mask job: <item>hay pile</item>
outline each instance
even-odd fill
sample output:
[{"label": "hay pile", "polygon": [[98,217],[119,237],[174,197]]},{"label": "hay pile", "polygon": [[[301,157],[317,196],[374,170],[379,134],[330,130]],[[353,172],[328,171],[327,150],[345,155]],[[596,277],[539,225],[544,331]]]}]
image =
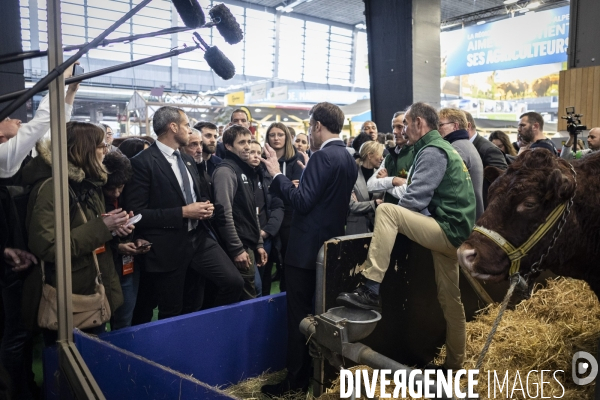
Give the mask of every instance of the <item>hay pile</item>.
[{"label": "hay pile", "polygon": [[[497,371],[501,381],[508,370],[511,390],[515,381],[516,371],[519,370],[524,390],[526,387],[526,375],[531,370],[559,370],[565,371],[556,375],[564,389],[563,399],[593,399],[595,383],[584,386],[575,385],[571,378],[571,363],[573,354],[579,351],[585,351],[595,356],[600,335],[600,303],[587,284],[579,280],[560,278],[548,282],[547,287],[539,290],[528,300],[518,305],[515,310],[506,311],[491,345],[480,372],[477,389],[481,399],[487,399],[488,384],[487,379],[488,370]],[[473,321],[467,324],[467,357],[464,368],[474,368],[479,354],[500,308],[497,304],[487,308]],[[551,383],[545,384],[544,397],[561,396],[563,389],[547,372],[543,380]],[[329,392],[319,398],[325,400],[339,399],[339,379]],[[529,389],[532,397],[535,397],[535,387],[530,380]],[[515,391],[513,398],[524,398],[521,391]],[[539,384],[540,378],[539,372],[531,378]],[[504,398],[509,396],[501,395],[498,390],[495,398]],[[444,349],[442,349],[438,362],[443,361]],[[490,397],[494,398],[493,389]]]},{"label": "hay pile", "polygon": [[[235,385],[221,389],[228,394],[237,398],[247,400],[261,400],[269,398],[261,393],[261,387],[265,385],[280,383],[287,375],[287,370],[277,371],[278,372],[268,373],[266,372],[257,377],[245,380]],[[306,400],[308,395],[300,393],[291,393],[283,397],[276,398],[276,400]]]}]

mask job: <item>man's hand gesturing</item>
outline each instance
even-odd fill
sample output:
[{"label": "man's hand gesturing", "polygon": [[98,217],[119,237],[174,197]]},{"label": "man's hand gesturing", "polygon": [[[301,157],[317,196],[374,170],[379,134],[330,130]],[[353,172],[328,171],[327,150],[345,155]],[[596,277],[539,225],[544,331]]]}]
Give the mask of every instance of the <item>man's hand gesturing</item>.
[{"label": "man's hand gesturing", "polygon": [[277,156],[275,151],[269,144],[265,144],[265,148],[264,149],[266,157],[261,158],[262,163],[263,162],[269,173],[273,178],[275,175],[281,173]]}]

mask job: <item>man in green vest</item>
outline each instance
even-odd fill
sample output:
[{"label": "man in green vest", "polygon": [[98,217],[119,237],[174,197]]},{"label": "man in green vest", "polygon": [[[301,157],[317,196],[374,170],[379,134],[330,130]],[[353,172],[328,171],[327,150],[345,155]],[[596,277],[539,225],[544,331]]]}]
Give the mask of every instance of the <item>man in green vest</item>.
[{"label": "man in green vest", "polygon": [[415,161],[408,175],[406,187],[398,205],[382,204],[377,208],[373,235],[366,262],[362,265],[365,282],[353,292],[340,294],[337,299],[339,304],[366,309],[380,309],[379,287],[390,263],[390,256],[397,234],[402,234],[432,251],[438,295],[447,325],[446,340],[446,359],[444,367],[455,371],[463,367],[466,341],[464,309],[461,300],[459,286],[459,270],[456,251],[463,241],[467,239],[475,223],[476,203],[473,186],[468,171],[461,158],[449,143],[442,138],[437,130],[438,118],[435,108],[420,102],[412,105],[406,113],[404,119],[405,133],[410,142],[414,143]]},{"label": "man in green vest", "polygon": [[414,150],[412,145],[404,135],[404,124],[403,126],[405,111],[399,111],[394,114],[392,122],[392,127],[396,142],[396,147],[385,158],[379,169],[367,182],[367,188],[369,192],[381,192],[385,191],[384,202],[389,203],[398,204],[407,177],[414,160]]}]

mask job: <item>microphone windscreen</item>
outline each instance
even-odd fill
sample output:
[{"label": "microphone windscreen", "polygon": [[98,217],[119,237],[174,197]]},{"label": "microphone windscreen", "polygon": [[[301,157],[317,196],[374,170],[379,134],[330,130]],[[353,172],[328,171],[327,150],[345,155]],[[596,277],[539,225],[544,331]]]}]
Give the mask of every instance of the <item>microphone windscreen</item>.
[{"label": "microphone windscreen", "polygon": [[178,13],[186,27],[191,28],[199,28],[205,24],[206,20],[205,15],[202,9],[197,0],[172,0],[173,3]]},{"label": "microphone windscreen", "polygon": [[216,27],[226,42],[233,45],[239,43],[243,38],[243,34],[242,29],[229,9],[224,4],[220,4],[210,9],[209,14],[213,21],[216,22]]},{"label": "microphone windscreen", "polygon": [[204,57],[207,62],[213,71],[224,80],[228,80],[235,76],[235,67],[231,61],[215,46],[208,49],[205,53]]}]

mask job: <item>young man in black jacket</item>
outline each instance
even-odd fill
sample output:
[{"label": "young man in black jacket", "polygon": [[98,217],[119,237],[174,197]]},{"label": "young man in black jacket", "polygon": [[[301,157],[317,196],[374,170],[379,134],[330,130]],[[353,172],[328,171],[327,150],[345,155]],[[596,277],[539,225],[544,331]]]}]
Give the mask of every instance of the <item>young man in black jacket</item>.
[{"label": "young man in black jacket", "polygon": [[[216,168],[213,177],[213,188],[218,232],[225,246],[225,250],[233,261],[244,279],[245,283],[241,301],[257,297],[254,285],[256,265],[261,266],[267,262],[267,255],[263,248],[263,242],[261,237],[254,193],[257,183],[255,170],[247,163],[250,152],[251,133],[247,128],[237,125],[233,125],[223,132],[223,142],[226,149],[225,159]],[[255,263],[254,252],[260,259]]]}]

